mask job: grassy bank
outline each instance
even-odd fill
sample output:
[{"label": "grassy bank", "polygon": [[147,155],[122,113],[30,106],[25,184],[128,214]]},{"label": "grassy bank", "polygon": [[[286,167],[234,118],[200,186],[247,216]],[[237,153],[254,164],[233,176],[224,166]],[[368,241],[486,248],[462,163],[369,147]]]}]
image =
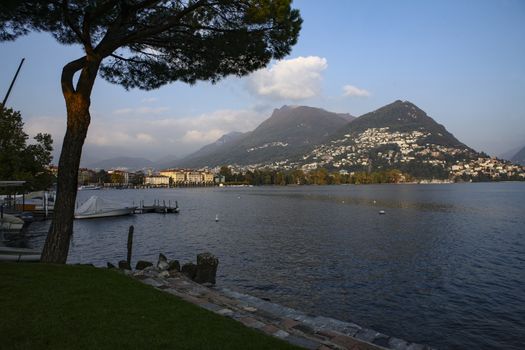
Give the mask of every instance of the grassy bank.
[{"label": "grassy bank", "polygon": [[113,271],[84,266],[0,263],[0,328],[2,336],[0,348],[7,349],[214,349],[294,349],[291,345],[248,328],[233,320],[219,316]]}]

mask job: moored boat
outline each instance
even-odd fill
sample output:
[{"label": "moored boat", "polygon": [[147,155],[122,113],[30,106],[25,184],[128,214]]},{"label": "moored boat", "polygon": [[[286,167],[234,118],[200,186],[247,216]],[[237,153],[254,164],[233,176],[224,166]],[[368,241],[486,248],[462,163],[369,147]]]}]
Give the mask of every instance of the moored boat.
[{"label": "moored boat", "polygon": [[92,196],[78,208],[75,212],[75,219],[80,219],[99,218],[120,216],[134,214],[136,206],[127,206],[120,203],[100,198],[96,196]]},{"label": "moored boat", "polygon": [[24,224],[24,220],[20,219],[20,218],[10,214],[6,214],[4,213],[0,219],[0,229],[3,231],[19,231],[23,228]]},{"label": "moored boat", "polygon": [[101,188],[100,186],[94,185],[83,185],[78,187],[78,191],[89,190],[100,190]]}]

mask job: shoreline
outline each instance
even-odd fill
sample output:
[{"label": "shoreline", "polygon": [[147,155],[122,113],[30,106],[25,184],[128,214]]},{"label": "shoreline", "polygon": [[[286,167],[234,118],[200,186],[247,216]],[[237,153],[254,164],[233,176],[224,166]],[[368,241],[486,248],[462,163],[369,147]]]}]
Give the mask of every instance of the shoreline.
[{"label": "shoreline", "polygon": [[177,296],[184,300],[222,316],[229,317],[249,327],[303,348],[323,350],[332,349],[355,349],[378,350],[383,349],[406,350],[430,350],[434,348],[425,345],[411,342],[383,334],[374,330],[360,326],[354,323],[342,321],[329,317],[310,315],[298,310],[225,288],[201,285],[191,280],[179,272],[166,272],[151,266],[143,270],[130,271],[124,270],[125,274],[141,282],[164,292]]}]

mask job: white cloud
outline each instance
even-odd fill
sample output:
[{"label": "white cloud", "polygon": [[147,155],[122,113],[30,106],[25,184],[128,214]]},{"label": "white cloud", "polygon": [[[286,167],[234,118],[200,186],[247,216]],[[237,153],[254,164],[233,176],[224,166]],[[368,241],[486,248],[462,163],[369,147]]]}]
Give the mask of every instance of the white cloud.
[{"label": "white cloud", "polygon": [[370,96],[370,94],[367,90],[363,89],[350,85],[347,85],[343,86],[343,96],[352,97],[366,97]]},{"label": "white cloud", "polygon": [[42,116],[40,117],[32,118],[25,121],[24,130],[31,138],[35,136],[39,133],[48,133],[52,135],[54,142],[60,141],[61,143],[64,133],[65,133],[66,121],[65,117],[61,118],[46,116]]},{"label": "white cloud", "polygon": [[[271,110],[260,108],[256,110],[251,108],[238,110],[228,109],[218,110],[200,114],[181,116],[172,116],[173,112],[165,112],[160,115],[136,113],[140,110],[146,111],[140,108],[130,108],[130,114],[122,112],[125,117],[124,122],[121,115],[110,114],[94,111],[83,150],[83,159],[91,161],[121,156],[145,157],[154,160],[166,155],[176,155],[181,157],[195,151],[201,147],[217,140],[224,134],[233,131],[251,131],[270,115]],[[31,138],[39,132],[46,132],[53,135],[55,163],[57,163],[66,126],[66,117],[62,115],[34,117],[26,120],[25,129]]]},{"label": "white cloud", "polygon": [[137,140],[141,141],[145,143],[151,143],[155,141],[153,136],[149,135],[151,134],[143,133],[138,133],[136,136]]},{"label": "white cloud", "polygon": [[249,76],[249,82],[251,90],[258,95],[280,99],[286,99],[299,100],[314,97],[319,95],[321,90],[322,77],[322,73],[327,67],[327,59],[316,56],[309,56],[307,57],[299,57],[294,59],[282,60],[277,62],[270,67],[259,70]]},{"label": "white cloud", "polygon": [[262,111],[258,112],[251,110],[228,110],[219,110],[194,116],[179,118],[167,118],[147,121],[146,123],[153,127],[165,130],[208,130],[217,129],[229,131],[235,130],[240,131],[246,131],[254,129],[266,117],[268,117],[267,111]]},{"label": "white cloud", "polygon": [[162,114],[170,109],[167,107],[153,107],[141,106],[143,107],[131,108],[124,108],[118,109],[113,111],[113,114],[118,115],[157,115]]},{"label": "white cloud", "polygon": [[217,129],[213,129],[211,130],[203,131],[195,130],[191,130],[187,131],[185,135],[182,137],[182,141],[186,143],[201,143],[205,144],[210,143],[215,141],[227,132],[225,130]]},{"label": "white cloud", "polygon": [[151,97],[149,98],[145,98],[140,101],[143,103],[150,103],[157,102],[159,99],[155,97]]},{"label": "white cloud", "polygon": [[101,127],[96,124],[92,125],[88,131],[88,135],[85,142],[87,144],[102,146],[123,145],[127,144],[132,143],[134,138],[124,131],[114,131],[118,129]]},{"label": "white cloud", "polygon": [[[233,131],[239,131],[243,132],[252,130],[269,116],[270,110],[264,110],[244,109],[242,110],[219,110],[201,114],[167,118],[163,116],[145,116],[138,114],[131,114],[127,115],[124,123],[120,117],[96,112],[92,113],[92,118],[85,144],[83,154],[83,159],[104,159],[122,155],[143,156],[152,159],[156,159],[167,154],[181,156],[188,154],[207,144],[215,141],[224,134]],[[54,141],[54,154],[56,163],[60,153],[62,141],[65,132],[66,120],[65,116],[43,116],[30,118],[26,121],[25,130],[31,137],[40,132],[46,132],[52,134]]]}]

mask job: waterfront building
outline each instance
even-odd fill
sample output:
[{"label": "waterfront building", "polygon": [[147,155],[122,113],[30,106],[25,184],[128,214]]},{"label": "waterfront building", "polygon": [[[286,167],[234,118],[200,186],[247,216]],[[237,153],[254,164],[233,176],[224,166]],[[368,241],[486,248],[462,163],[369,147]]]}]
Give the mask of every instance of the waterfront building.
[{"label": "waterfront building", "polygon": [[172,179],[172,183],[175,184],[183,184],[185,181],[185,173],[183,170],[173,169],[167,169],[165,170],[161,170],[160,173],[161,176],[165,176]]},{"label": "waterfront building", "polygon": [[203,172],[203,180],[205,184],[212,184],[214,181],[214,174],[210,172]]},{"label": "waterfront building", "polygon": [[213,184],[214,180],[214,176],[213,173],[206,171],[199,171],[184,169],[166,169],[159,172],[161,176],[165,176],[172,179],[172,184],[177,185],[187,184],[188,185],[194,185]]},{"label": "waterfront building", "polygon": [[144,185],[154,186],[165,187],[169,186],[170,182],[170,177],[159,175],[155,176],[153,175],[151,176],[145,176],[144,179]]},{"label": "waterfront building", "polygon": [[187,171],[186,174],[186,179],[185,179],[187,184],[202,184],[203,182],[203,177],[202,173],[194,171]]}]

